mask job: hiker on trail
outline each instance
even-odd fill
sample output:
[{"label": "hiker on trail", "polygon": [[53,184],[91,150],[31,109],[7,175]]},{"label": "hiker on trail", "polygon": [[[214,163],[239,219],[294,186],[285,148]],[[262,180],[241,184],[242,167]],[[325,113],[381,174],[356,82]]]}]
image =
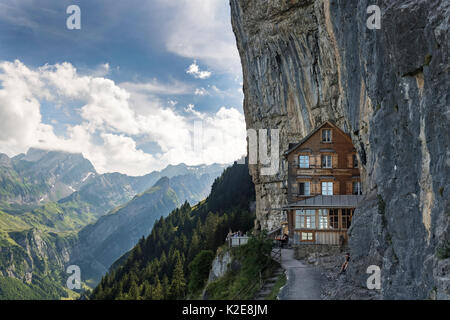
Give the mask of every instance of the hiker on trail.
[{"label": "hiker on trail", "polygon": [[284,233],[281,239],[281,246],[283,247],[287,245],[288,244],[288,240],[289,238],[288,234]]},{"label": "hiker on trail", "polygon": [[339,273],[337,274],[339,275],[346,272],[346,270],[348,266],[348,264],[350,260],[350,253],[346,253],[345,257],[345,261],[342,266]]}]

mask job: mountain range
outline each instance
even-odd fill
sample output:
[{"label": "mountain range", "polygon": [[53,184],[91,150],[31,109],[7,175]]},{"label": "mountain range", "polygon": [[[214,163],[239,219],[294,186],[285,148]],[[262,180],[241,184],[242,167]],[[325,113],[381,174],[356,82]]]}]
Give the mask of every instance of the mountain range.
[{"label": "mountain range", "polygon": [[221,174],[226,166],[221,164],[190,166],[183,164],[171,165],[160,171],[155,171],[143,176],[135,177],[117,173],[98,174],[91,163],[80,154],[32,149],[25,153],[12,158],[0,153],[0,298],[36,298],[53,299],[67,296],[67,290],[63,286],[67,277],[65,267],[70,264],[80,264],[84,279],[90,279],[94,285],[112,263],[136,244],[140,238],[149,234],[155,221],[186,201],[196,203],[208,195],[214,179]]}]

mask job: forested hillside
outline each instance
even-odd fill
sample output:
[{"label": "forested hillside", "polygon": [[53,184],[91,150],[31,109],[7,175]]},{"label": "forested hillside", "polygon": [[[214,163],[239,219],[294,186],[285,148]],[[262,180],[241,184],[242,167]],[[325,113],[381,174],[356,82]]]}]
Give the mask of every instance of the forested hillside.
[{"label": "forested hillside", "polygon": [[71,263],[78,265],[83,269],[83,278],[95,286],[111,265],[116,260],[135,246],[141,237],[149,235],[155,222],[161,217],[165,217],[174,209],[182,205],[184,201],[194,203],[206,198],[210,191],[214,178],[208,174],[204,174],[200,178],[193,174],[181,175],[170,179],[166,177],[160,179],[153,187],[141,194],[135,196],[131,201],[116,208],[93,224],[87,226],[79,232],[79,243],[76,247],[72,256]]},{"label": "forested hillside", "polygon": [[[198,294],[198,290],[202,288],[208,276],[207,272],[214,256],[214,252],[223,244],[229,229],[247,231],[253,227],[254,215],[249,208],[255,196],[253,183],[248,173],[248,166],[235,164],[231,167],[227,168],[221,176],[214,181],[210,194],[206,200],[192,207],[187,202],[179,208],[174,210],[166,219],[162,218],[155,224],[151,233],[147,238],[142,238],[134,248],[115,263],[108,274],[104,277],[91,296],[92,299],[179,299]],[[202,272],[197,272],[201,266]]]}]

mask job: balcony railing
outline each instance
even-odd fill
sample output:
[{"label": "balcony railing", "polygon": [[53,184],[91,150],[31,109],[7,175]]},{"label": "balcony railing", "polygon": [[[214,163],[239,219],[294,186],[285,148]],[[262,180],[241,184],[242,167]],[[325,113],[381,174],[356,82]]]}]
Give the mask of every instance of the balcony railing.
[{"label": "balcony railing", "polygon": [[236,247],[247,244],[249,239],[249,237],[247,236],[229,236],[231,237],[227,237],[226,241],[228,242],[229,247]]}]

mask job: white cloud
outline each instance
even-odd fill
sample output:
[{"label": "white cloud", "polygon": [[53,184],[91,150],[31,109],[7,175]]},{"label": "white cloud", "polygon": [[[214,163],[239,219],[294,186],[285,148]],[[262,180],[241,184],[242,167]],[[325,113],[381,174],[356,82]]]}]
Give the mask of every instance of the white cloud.
[{"label": "white cloud", "polygon": [[90,76],[97,77],[103,77],[107,76],[110,72],[110,65],[107,63],[103,63],[105,64],[101,64],[96,68],[89,73]]},{"label": "white cloud", "polygon": [[137,148],[136,142],[131,138],[126,136],[109,133],[102,134],[103,144],[101,148],[95,148],[90,150],[92,157],[96,159],[96,165],[101,167],[105,171],[120,171],[132,175],[141,175],[149,172],[149,169],[153,167],[160,168],[161,164],[154,156],[143,151]]},{"label": "white cloud", "polygon": [[189,58],[198,59],[206,63],[213,69],[228,73],[241,74],[241,68],[240,61],[235,39],[230,22],[230,9],[228,1],[220,0],[191,0],[187,1],[173,0],[159,0],[161,5],[171,10],[171,19],[167,20],[166,31],[166,46],[169,51],[184,57]]},{"label": "white cloud", "polygon": [[191,74],[192,75],[196,78],[202,79],[206,79],[210,77],[212,73],[209,71],[201,71],[200,68],[196,62],[195,60],[188,68],[186,71],[187,74]]},{"label": "white cloud", "polygon": [[206,89],[202,87],[203,88],[196,88],[194,94],[197,95],[202,96],[209,95],[209,93]]},{"label": "white cloud", "polygon": [[186,113],[189,113],[195,116],[199,119],[203,120],[205,117],[205,115],[198,111],[194,109],[196,107],[192,104],[188,104],[188,106],[184,109]]},{"label": "white cloud", "polygon": [[[215,115],[196,111],[194,105],[188,105],[183,115],[174,110],[175,100],[164,103],[157,97],[157,93],[164,93],[180,94],[191,88],[172,88],[155,80],[148,83],[133,83],[117,84],[107,78],[88,75],[80,75],[70,63],[48,65],[38,68],[29,68],[19,61],[13,62],[0,62],[0,118],[2,122],[0,133],[0,152],[5,152],[11,156],[33,147],[81,153],[92,162],[99,172],[111,172],[116,171],[134,175],[139,175],[163,168],[168,164],[186,163],[191,165],[217,162],[224,163],[234,161],[246,152],[245,126],[244,117],[237,109],[222,107]],[[50,120],[50,124],[42,123],[41,105],[43,101],[68,108],[67,102],[79,101],[78,111],[81,118],[78,124],[67,125],[67,130],[63,136],[55,134],[52,126],[57,119]],[[137,140],[155,141],[162,152],[156,154],[149,154],[140,149],[137,144]],[[200,149],[197,137],[202,137]]]},{"label": "white cloud", "polygon": [[4,63],[0,64],[0,79],[2,87],[0,90],[0,117],[1,121],[0,140],[11,145],[11,152],[16,152],[20,149],[13,146],[17,145],[21,145],[34,138],[37,133],[46,130],[41,123],[40,103],[39,99],[49,97],[49,93],[44,90],[44,85],[40,79],[38,73],[30,70],[23,65],[17,62],[15,63]]},{"label": "white cloud", "polygon": [[162,83],[156,79],[145,82],[135,83],[137,82],[126,82],[120,83],[120,86],[130,91],[141,92],[139,93],[150,94],[176,95],[189,94],[192,90],[192,86],[177,80],[173,80],[168,83]]}]

